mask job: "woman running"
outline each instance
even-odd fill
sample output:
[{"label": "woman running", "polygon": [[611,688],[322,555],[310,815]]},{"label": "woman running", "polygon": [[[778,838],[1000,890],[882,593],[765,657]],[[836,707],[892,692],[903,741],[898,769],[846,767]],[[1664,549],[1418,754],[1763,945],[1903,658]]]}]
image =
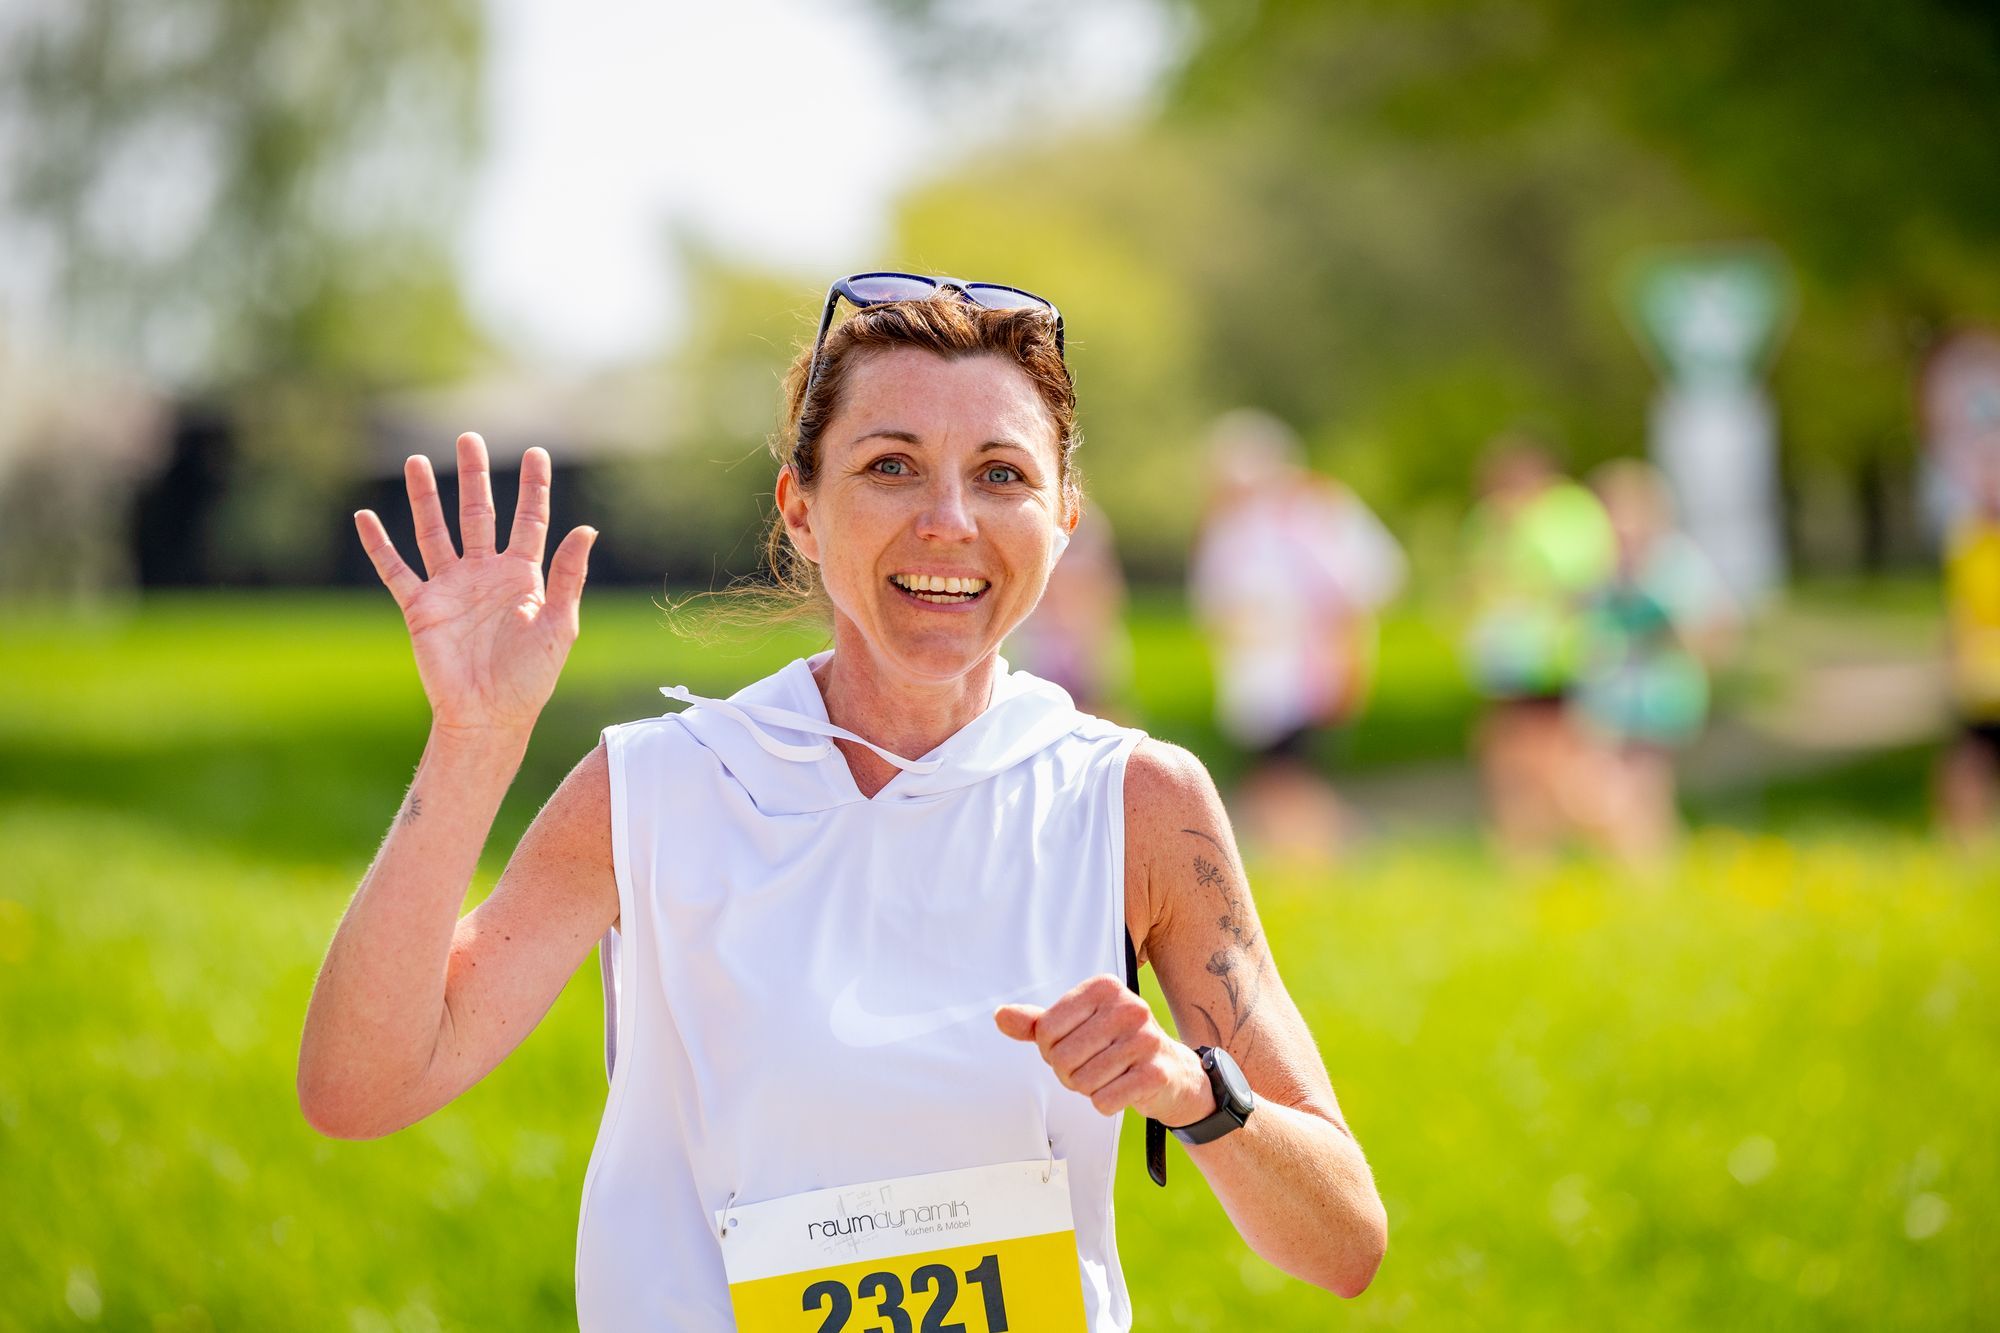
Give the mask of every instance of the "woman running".
[{"label": "woman running", "polygon": [[[1005,666],[997,647],[1034,606],[1080,512],[1073,396],[1055,307],[1012,287],[873,273],[834,284],[814,345],[791,369],[770,549],[781,584],[825,601],[834,645],[730,696],[658,718],[610,728],[539,812],[487,900],[457,916],[494,816],[574,639],[593,530],[571,531],[541,578],[552,469],[542,450],[527,453],[508,548],[497,550],[486,450],[476,434],[457,441],[462,552],[454,549],[428,461],[412,457],[405,471],[425,578],[403,563],[373,512],[356,515],[362,543],[405,616],[434,721],[415,780],[328,950],[307,1016],[298,1081],[305,1117],[330,1136],[372,1138],[419,1121],[480,1079],[526,1035],[601,940],[612,1082],[584,1190],[576,1268],[582,1329],[1126,1330],[1132,1321],[1110,1211],[1120,1112],[1148,1117],[1149,1169],[1165,1180],[1156,1124],[1172,1126],[1249,1245],[1281,1269],[1349,1297],[1366,1288],[1386,1247],[1386,1216],[1309,1032],[1279,980],[1214,783],[1192,754],[1078,712],[1061,690]],[[1152,964],[1186,1044],[1165,1032],[1128,983],[1138,960]]]}]

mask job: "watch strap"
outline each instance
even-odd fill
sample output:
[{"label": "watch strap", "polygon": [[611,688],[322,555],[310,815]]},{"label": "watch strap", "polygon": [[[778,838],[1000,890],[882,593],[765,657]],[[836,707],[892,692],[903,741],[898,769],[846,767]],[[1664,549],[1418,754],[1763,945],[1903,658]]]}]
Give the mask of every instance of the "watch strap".
[{"label": "watch strap", "polygon": [[[1161,1122],[1148,1117],[1145,1129],[1145,1153],[1148,1175],[1156,1185],[1164,1187],[1166,1183],[1166,1130]],[[1127,985],[1134,994],[1140,994],[1137,952],[1131,936],[1128,930],[1124,936]]]},{"label": "watch strap", "polygon": [[1196,1049],[1201,1058],[1216,1101],[1215,1112],[1189,1125],[1171,1128],[1173,1135],[1184,1143],[1194,1145],[1205,1144],[1243,1127],[1254,1104],[1239,1108],[1226,1093],[1224,1077],[1216,1062],[1216,1057],[1227,1059],[1227,1054],[1218,1048],[1205,1046]]}]

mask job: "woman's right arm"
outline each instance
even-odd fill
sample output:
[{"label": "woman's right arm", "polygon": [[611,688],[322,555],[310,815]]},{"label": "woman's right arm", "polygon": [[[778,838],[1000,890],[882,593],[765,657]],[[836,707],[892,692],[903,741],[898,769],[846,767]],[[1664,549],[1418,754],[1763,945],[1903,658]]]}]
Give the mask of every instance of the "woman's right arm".
[{"label": "woman's right arm", "polygon": [[405,473],[427,580],[404,565],[373,512],[357,514],[357,528],[373,563],[404,614],[434,722],[415,781],[329,946],[309,1007],[301,1046],[298,1092],[307,1121],[330,1136],[377,1137],[421,1119],[484,1076],[539,1020],[618,912],[610,849],[608,769],[601,746],[570,774],[524,836],[491,896],[461,921],[457,916],[497,811],[577,633],[578,609],[594,530],[573,530],[555,553],[545,591],[540,573],[551,477],[547,454],[531,449],[523,460],[521,492],[508,549],[497,552],[486,450],[476,435],[458,440],[463,556],[454,550],[427,459],[411,459]]}]

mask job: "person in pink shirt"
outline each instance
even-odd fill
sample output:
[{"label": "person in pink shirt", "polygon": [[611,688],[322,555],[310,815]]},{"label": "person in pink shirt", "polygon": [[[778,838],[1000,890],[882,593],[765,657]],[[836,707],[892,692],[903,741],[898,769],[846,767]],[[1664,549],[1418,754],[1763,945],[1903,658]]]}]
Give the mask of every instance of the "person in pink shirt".
[{"label": "person in pink shirt", "polygon": [[1212,432],[1214,493],[1190,563],[1190,591],[1194,612],[1209,636],[1215,666],[1217,722],[1227,738],[1253,756],[1253,766],[1238,795],[1249,838],[1283,854],[1326,855],[1336,848],[1347,820],[1333,789],[1309,762],[1313,735],[1357,717],[1370,690],[1378,610],[1399,592],[1407,571],[1402,549],[1366,505],[1347,488],[1307,471],[1297,439],[1285,424],[1261,411],[1239,410],[1219,419]]}]

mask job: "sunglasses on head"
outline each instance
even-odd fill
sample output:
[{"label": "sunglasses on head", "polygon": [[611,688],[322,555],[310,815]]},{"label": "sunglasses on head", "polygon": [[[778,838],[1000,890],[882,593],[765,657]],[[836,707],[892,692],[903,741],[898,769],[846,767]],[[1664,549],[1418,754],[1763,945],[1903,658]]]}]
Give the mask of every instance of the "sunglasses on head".
[{"label": "sunglasses on head", "polygon": [[836,307],[843,298],[858,309],[895,302],[926,299],[942,292],[956,292],[961,299],[994,310],[1041,308],[1047,311],[1054,322],[1056,349],[1060,357],[1064,348],[1064,326],[1060,310],[1046,298],[1013,286],[899,272],[867,272],[844,277],[830,285],[813,349],[801,406],[810,402],[825,338],[829,332]]}]

